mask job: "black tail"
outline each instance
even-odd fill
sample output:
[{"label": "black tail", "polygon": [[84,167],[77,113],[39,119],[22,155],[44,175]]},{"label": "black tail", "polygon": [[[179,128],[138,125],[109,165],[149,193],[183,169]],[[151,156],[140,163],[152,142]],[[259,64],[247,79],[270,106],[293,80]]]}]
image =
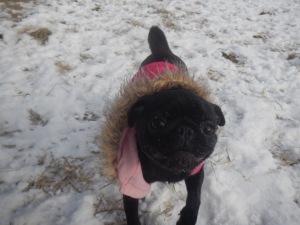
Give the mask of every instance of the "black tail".
[{"label": "black tail", "polygon": [[156,26],[152,26],[149,32],[148,39],[148,40],[150,48],[152,54],[150,55],[142,62],[141,67],[154,62],[158,62],[162,61],[177,65],[177,66],[181,68],[186,69],[186,65],[185,64],[179,57],[172,53],[172,52],[169,47],[166,37],[164,33],[161,29]]},{"label": "black tail", "polygon": [[158,27],[156,26],[152,26],[149,32],[148,38],[148,42],[150,47],[151,53],[155,56],[163,56],[167,55],[172,54],[171,50],[170,49],[165,35],[162,30]]}]

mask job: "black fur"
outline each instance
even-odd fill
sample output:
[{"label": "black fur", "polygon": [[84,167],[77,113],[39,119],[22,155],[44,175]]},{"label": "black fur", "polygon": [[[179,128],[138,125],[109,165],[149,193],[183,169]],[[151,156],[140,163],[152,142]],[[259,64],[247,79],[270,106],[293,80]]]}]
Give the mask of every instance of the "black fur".
[{"label": "black fur", "polygon": [[161,29],[156,26],[152,26],[149,32],[148,39],[149,46],[152,54],[150,55],[142,62],[141,67],[142,67],[153,62],[165,61],[166,62],[176,65],[182,69],[186,69],[186,65],[185,64],[179,57],[172,53],[171,49],[170,49],[166,38],[165,35]]},{"label": "black fur", "polygon": [[[128,125],[131,127],[136,126],[138,153],[144,178],[149,183],[160,181],[177,182],[185,179],[187,190],[186,206],[181,210],[177,225],[195,225],[200,205],[201,188],[204,177],[204,169],[202,168],[197,174],[190,176],[193,169],[207,158],[213,152],[217,139],[215,132],[218,126],[223,126],[225,122],[224,116],[219,106],[213,104],[187,90],[176,88],[178,89],[165,90],[150,96],[145,96],[139,99],[132,107],[128,114]],[[152,54],[145,59],[141,66],[154,62],[165,61],[177,65],[186,70],[184,62],[178,57],[172,53],[170,49],[164,33],[157,27],[151,27],[148,40]],[[138,216],[138,200],[124,195],[123,198],[126,217],[128,225],[141,225]]]}]

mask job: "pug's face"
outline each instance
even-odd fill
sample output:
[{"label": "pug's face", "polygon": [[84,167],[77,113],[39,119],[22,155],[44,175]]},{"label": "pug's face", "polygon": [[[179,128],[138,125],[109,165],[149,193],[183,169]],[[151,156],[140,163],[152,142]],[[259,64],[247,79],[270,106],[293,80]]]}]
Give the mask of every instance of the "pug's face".
[{"label": "pug's face", "polygon": [[200,97],[189,91],[178,89],[159,92],[151,96],[145,96],[135,103],[128,115],[128,125],[132,127],[136,126],[138,149],[158,166],[175,174],[185,173],[189,173],[213,152],[217,139],[216,131],[218,126],[223,126],[225,122],[223,114],[221,110],[218,106],[208,102]]}]

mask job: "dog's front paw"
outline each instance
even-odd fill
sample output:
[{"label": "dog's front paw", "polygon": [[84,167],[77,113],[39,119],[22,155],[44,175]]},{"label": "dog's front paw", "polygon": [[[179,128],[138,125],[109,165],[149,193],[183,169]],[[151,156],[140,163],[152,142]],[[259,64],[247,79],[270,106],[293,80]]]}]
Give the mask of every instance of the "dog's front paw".
[{"label": "dog's front paw", "polygon": [[196,224],[198,212],[194,212],[194,210],[192,209],[190,209],[185,206],[181,211],[180,213],[180,217],[176,224],[177,225],[194,225]]}]

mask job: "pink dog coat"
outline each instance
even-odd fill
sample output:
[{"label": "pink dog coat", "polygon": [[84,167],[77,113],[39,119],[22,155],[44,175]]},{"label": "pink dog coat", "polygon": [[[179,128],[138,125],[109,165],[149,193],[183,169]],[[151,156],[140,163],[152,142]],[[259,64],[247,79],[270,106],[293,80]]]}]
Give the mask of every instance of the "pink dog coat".
[{"label": "pink dog coat", "polygon": [[[120,192],[123,194],[137,199],[145,197],[150,191],[151,187],[150,184],[145,181],[143,176],[140,162],[138,156],[136,141],[136,135],[135,128],[127,127],[123,130],[119,146],[118,155],[118,176],[120,183]],[[171,71],[175,71],[179,69],[175,65],[164,62],[155,62],[145,66],[137,72],[133,78],[133,82],[142,77],[146,75],[151,79],[162,74],[167,70]],[[190,175],[194,175],[200,171],[204,164],[203,162],[193,170]]]}]

